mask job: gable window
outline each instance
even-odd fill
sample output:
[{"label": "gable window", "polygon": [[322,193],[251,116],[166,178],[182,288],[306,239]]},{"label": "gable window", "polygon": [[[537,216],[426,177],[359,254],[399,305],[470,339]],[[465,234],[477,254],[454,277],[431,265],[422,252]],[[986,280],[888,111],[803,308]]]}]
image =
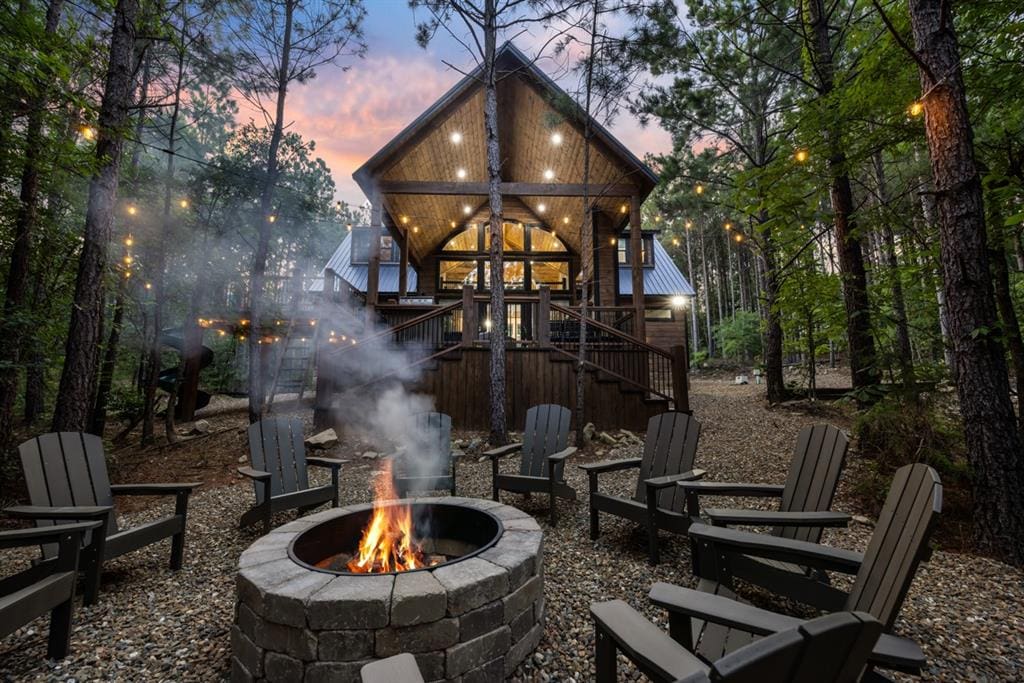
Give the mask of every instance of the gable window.
[{"label": "gable window", "polygon": [[[624,234],[617,240],[618,254],[618,261],[619,265],[627,266],[632,264],[632,246],[628,234]],[[642,265],[645,267],[654,267],[654,249],[653,245],[654,235],[641,235],[642,251]]]},{"label": "gable window", "polygon": [[[547,285],[552,291],[568,292],[571,281],[570,257],[567,247],[555,234],[538,225],[525,224],[515,221],[506,221],[503,225],[503,249],[505,260],[502,274],[506,290],[531,291]],[[439,251],[438,290],[452,291],[461,289],[464,284],[483,290],[489,289],[490,282],[489,235],[487,222],[469,225],[453,234]]]},{"label": "gable window", "polygon": [[[352,231],[352,241],[350,263],[355,264],[367,264],[369,260],[370,234],[369,229],[358,229]],[[399,259],[397,244],[391,235],[384,233],[380,235],[380,263],[397,263]]]}]

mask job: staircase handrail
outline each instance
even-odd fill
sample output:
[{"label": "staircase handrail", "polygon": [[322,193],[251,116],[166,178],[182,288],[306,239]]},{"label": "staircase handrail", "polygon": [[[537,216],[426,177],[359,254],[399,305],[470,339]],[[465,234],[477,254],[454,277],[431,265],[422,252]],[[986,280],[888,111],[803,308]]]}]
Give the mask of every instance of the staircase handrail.
[{"label": "staircase handrail", "polygon": [[330,355],[336,355],[352,348],[405,330],[446,314],[462,307],[462,300],[440,307],[392,327],[380,331],[361,340],[354,340],[354,344],[340,347],[331,351]]},{"label": "staircase handrail", "polygon": [[[587,318],[586,323],[613,336],[621,339],[625,342],[633,344],[643,349],[655,354],[671,360],[672,356],[667,352],[657,347],[651,345],[629,334],[594,319]],[[552,311],[557,311],[577,320],[578,321],[582,319],[581,314],[567,307],[552,302],[550,305]]]},{"label": "staircase handrail", "polygon": [[[583,364],[598,371],[609,375],[618,381],[624,383],[631,385],[639,389],[658,396],[669,401],[676,401],[673,396],[660,391],[650,386],[643,384],[614,371],[584,359]],[[577,355],[560,348],[552,346],[550,350],[578,362],[579,358]]]}]

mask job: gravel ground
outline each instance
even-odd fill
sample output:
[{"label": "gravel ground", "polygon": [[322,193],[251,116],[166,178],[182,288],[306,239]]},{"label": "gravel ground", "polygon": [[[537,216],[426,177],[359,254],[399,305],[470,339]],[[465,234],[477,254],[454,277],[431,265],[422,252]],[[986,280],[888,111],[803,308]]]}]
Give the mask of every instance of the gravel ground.
[{"label": "gravel ground", "polygon": [[[235,520],[251,501],[251,488],[242,481],[199,490],[191,502],[185,571],[173,573],[166,568],[170,547],[167,541],[108,563],[99,605],[77,609],[70,657],[57,663],[45,661],[45,617],[0,640],[0,679],[7,681],[88,680],[151,681],[213,681],[227,679],[229,654],[228,629],[232,621],[234,565],[241,551],[256,539],[256,531],[238,532]],[[559,528],[547,528],[545,496],[526,499],[505,493],[502,500],[536,514],[545,529],[545,568],[546,634],[535,654],[514,673],[513,681],[592,681],[593,638],[588,606],[593,601],[622,597],[664,626],[665,614],[647,606],[646,592],[657,579],[692,586],[688,545],[680,539],[663,536],[661,565],[651,568],[646,562],[644,536],[632,525],[603,515],[601,540],[592,543],[588,537],[585,475],[570,464],[566,472],[582,498],[573,506],[563,504]],[[1024,679],[1024,573],[988,559],[939,551],[919,572],[895,630],[921,642],[931,661],[926,680],[1008,681]],[[697,463],[715,480],[783,482],[794,437],[806,424],[826,420],[848,427],[842,409],[793,407],[765,410],[758,387],[732,385],[725,381],[695,380],[693,404],[704,426]],[[370,447],[353,442],[339,447],[339,453],[357,457],[343,473],[343,503],[368,501],[375,462],[357,456]],[[467,456],[459,466],[460,495],[489,495],[489,465]],[[849,529],[826,532],[828,544],[863,550],[872,531],[870,524],[855,524]],[[625,495],[632,491],[635,474],[614,473],[602,476],[600,489]],[[859,463],[851,457],[835,508],[853,510],[848,483],[858,475]],[[596,448],[580,459],[593,460],[633,455],[637,448]],[[30,555],[6,552],[0,558],[0,577],[22,566]],[[168,505],[127,513],[132,523],[170,510]],[[751,592],[750,597],[763,606],[780,603],[773,597]],[[622,680],[641,678],[625,666]]]}]

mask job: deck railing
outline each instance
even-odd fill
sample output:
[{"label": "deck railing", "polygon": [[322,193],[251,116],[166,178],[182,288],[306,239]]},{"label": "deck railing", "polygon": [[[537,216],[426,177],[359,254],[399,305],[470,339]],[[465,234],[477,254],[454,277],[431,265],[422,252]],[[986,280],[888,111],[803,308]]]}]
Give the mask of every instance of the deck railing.
[{"label": "deck railing", "polygon": [[[586,342],[584,364],[639,389],[645,390],[654,396],[670,400],[674,399],[673,355],[601,322],[588,317],[585,324]],[[579,357],[582,315],[577,311],[551,302],[550,307],[550,345],[564,355],[575,358]]]}]

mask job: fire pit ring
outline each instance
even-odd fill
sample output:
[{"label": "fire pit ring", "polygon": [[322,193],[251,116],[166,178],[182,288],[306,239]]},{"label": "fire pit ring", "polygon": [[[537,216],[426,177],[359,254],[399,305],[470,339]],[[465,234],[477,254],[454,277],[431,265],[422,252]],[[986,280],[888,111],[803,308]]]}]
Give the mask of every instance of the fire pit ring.
[{"label": "fire pit ring", "polygon": [[[359,681],[359,669],[369,661],[401,652],[413,652],[426,680],[503,680],[535,649],[543,633],[544,616],[541,527],[525,512],[493,501],[452,497],[407,499],[415,511],[434,509],[438,539],[448,534],[465,543],[438,550],[450,559],[433,567],[394,573],[357,574],[315,567],[332,537],[354,543],[373,506],[368,504],[341,507],[305,517],[280,527],[253,543],[239,559],[235,623],[232,629],[232,681],[278,680],[299,681]],[[447,528],[446,515],[455,525]]]}]

